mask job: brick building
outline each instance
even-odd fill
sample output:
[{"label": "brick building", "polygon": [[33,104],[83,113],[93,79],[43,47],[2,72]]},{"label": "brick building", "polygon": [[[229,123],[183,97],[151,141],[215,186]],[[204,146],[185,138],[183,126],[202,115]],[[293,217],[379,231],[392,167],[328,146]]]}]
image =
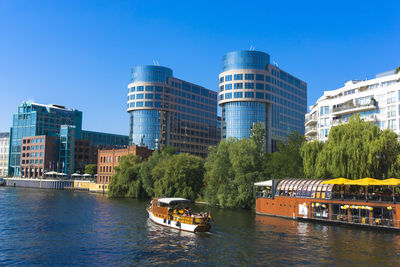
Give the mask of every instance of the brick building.
[{"label": "brick building", "polygon": [[45,172],[50,171],[57,171],[58,168],[62,168],[62,166],[57,166],[59,148],[58,137],[52,136],[35,136],[22,138],[21,165],[21,176],[28,178],[43,178]]},{"label": "brick building", "polygon": [[103,184],[108,185],[110,181],[111,177],[114,173],[114,168],[119,165],[120,159],[122,157],[130,154],[140,156],[145,159],[146,159],[152,154],[153,150],[151,150],[146,147],[135,146],[131,147],[128,146],[127,148],[119,149],[102,150],[98,150],[98,154],[97,167],[98,171],[97,182],[99,184]]}]

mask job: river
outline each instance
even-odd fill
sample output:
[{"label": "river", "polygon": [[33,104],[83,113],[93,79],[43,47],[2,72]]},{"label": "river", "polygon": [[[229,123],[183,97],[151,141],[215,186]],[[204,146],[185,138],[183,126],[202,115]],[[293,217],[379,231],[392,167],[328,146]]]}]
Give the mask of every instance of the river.
[{"label": "river", "polygon": [[[258,265],[301,265],[305,266],[320,265],[361,265],[376,266],[400,264],[400,235],[394,232],[289,220],[280,218],[255,215],[253,211],[211,208],[215,221],[210,233],[192,234],[158,226],[149,221],[145,208],[148,201],[125,199],[109,199],[102,195],[82,192],[0,187],[0,265],[21,265],[25,266],[40,265],[121,266],[144,265],[205,265],[216,266],[227,265],[231,266]],[[204,205],[202,209],[209,210]]]}]

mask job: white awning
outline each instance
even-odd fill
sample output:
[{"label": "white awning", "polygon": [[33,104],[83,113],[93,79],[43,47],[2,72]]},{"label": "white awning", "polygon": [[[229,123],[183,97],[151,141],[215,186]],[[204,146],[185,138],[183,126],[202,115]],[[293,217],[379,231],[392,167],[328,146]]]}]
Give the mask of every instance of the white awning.
[{"label": "white awning", "polygon": [[272,180],[269,180],[265,181],[254,183],[255,186],[272,186]]},{"label": "white awning", "polygon": [[162,198],[158,199],[158,202],[170,205],[171,204],[186,203],[190,203],[191,201],[187,199],[181,198]]}]

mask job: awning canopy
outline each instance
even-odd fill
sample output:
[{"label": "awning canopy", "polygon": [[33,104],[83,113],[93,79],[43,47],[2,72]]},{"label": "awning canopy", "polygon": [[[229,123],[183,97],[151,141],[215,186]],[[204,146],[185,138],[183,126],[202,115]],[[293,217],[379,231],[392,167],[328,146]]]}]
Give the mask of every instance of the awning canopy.
[{"label": "awning canopy", "polygon": [[272,184],[272,180],[268,180],[266,181],[258,182],[254,183],[254,186],[270,186],[271,188]]},{"label": "awning canopy", "polygon": [[378,182],[380,186],[381,185],[394,186],[400,185],[400,179],[392,178],[388,178],[390,179],[381,180]]},{"label": "awning canopy", "polygon": [[335,178],[337,179],[326,180],[328,181],[323,181],[322,184],[330,184],[339,185],[343,185],[347,183],[352,181],[352,180],[344,178]]},{"label": "awning canopy", "polygon": [[345,185],[356,185],[365,186],[380,185],[381,180],[379,180],[371,178],[362,178],[364,179],[353,180],[349,182],[345,183]]},{"label": "awning canopy", "polygon": [[158,202],[169,205],[174,205],[180,203],[191,203],[191,201],[187,199],[183,198],[162,198],[158,199]]}]

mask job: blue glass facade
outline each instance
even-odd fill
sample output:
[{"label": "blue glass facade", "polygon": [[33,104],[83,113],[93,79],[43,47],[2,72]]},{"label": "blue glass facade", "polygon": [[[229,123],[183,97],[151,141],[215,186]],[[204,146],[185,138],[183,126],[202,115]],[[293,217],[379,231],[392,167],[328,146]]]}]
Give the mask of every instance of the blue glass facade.
[{"label": "blue glass facade", "polygon": [[186,152],[205,157],[208,151],[208,146],[215,146],[219,140],[220,135],[217,135],[217,93],[200,86],[172,77],[172,70],[164,67],[156,66],[133,67],[133,76],[132,83],[128,85],[127,112],[130,113],[130,145],[145,145],[152,149],[161,148],[166,145],[175,146],[179,152]]},{"label": "blue glass facade", "polygon": [[252,69],[265,70],[267,66],[270,62],[270,56],[264,52],[256,51],[236,51],[225,54],[223,57],[223,72],[230,70],[237,69]]},{"label": "blue glass facade", "polygon": [[168,78],[173,76],[173,71],[170,69],[165,67],[148,65],[146,66],[138,66],[133,68],[132,71],[132,82],[154,82],[167,83]]},{"label": "blue glass facade", "polygon": [[[73,142],[78,139],[90,140],[92,145],[96,146],[101,145],[107,145],[112,146],[116,144],[128,145],[129,136],[124,136],[85,131],[82,130],[82,112],[74,109],[68,110],[64,106],[56,105],[45,105],[36,103],[24,102],[18,108],[18,112],[13,115],[13,125],[10,131],[9,168],[8,173],[15,176],[21,176],[21,152],[22,138],[34,136],[55,136],[59,138],[61,143],[66,133],[66,127],[73,130],[67,131],[69,136],[74,140],[69,140],[67,148],[74,150]],[[65,160],[70,158],[65,157],[65,148],[63,153],[59,154],[59,166],[64,162],[64,166],[67,166]],[[68,173],[74,168],[74,163],[68,165]],[[74,151],[67,151],[73,157],[74,157]],[[80,161],[85,162],[89,159],[85,158]],[[71,132],[74,135],[71,137]]]},{"label": "blue glass facade", "polygon": [[160,111],[156,110],[150,110],[147,109],[143,110],[138,110],[130,112],[131,120],[131,129],[133,130],[131,134],[131,141],[133,144],[144,145],[144,144],[151,149],[156,149],[156,139],[160,142]]},{"label": "blue glass facade", "polygon": [[265,124],[267,120],[266,115],[267,117],[266,105],[265,103],[249,102],[232,102],[224,105],[222,113],[225,118],[225,126],[223,130],[223,138],[230,137],[239,138],[237,139],[246,138],[250,138],[250,130],[254,123],[261,122]]},{"label": "blue glass facade", "polygon": [[[266,129],[267,150],[275,151],[277,141],[284,141],[290,132],[296,131],[304,135],[304,118],[307,108],[307,84],[299,79],[271,64],[269,55],[265,53],[257,51],[237,51],[228,53],[223,58],[223,64],[222,68],[223,72],[219,76],[219,105],[223,108],[222,125],[222,138],[234,137],[239,138],[248,137],[250,134],[250,129],[255,119],[251,116],[248,117],[241,114],[252,114],[259,113],[260,106],[263,106],[265,110],[265,115],[261,116],[257,116],[256,120],[264,122]],[[256,103],[253,107],[248,103]],[[235,122],[235,120],[243,120],[243,122]],[[242,108],[245,112],[240,112]]]}]

